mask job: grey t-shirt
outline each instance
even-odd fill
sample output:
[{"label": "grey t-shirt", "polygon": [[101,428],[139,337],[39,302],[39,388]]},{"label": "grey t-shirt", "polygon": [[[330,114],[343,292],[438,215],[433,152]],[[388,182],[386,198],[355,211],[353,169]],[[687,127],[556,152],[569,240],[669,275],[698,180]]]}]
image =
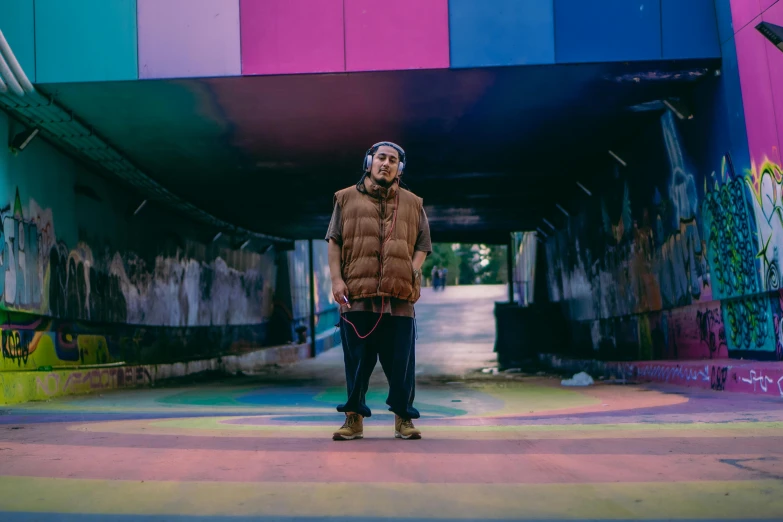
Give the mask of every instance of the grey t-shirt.
[{"label": "grey t-shirt", "polygon": [[[351,302],[351,309],[341,304],[340,313],[363,311],[371,311],[375,313],[387,313],[395,316],[414,317],[414,306],[411,302],[395,298],[386,299],[376,298],[368,298]],[[426,214],[422,206],[416,244],[414,250],[424,252],[428,255],[432,252],[432,248],[429,224]],[[335,203],[331,219],[325,239],[327,242],[333,239],[342,246],[342,226],[341,209],[339,204]]]}]

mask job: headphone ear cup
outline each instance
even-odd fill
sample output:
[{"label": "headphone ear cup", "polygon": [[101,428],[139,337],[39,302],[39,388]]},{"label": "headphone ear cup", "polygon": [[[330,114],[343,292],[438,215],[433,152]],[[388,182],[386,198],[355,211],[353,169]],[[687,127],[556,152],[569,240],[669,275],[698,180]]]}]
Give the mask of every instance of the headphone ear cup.
[{"label": "headphone ear cup", "polygon": [[402,176],[403,172],[404,172],[405,162],[401,162],[399,163],[398,172],[398,176]]},{"label": "headphone ear cup", "polygon": [[370,171],[372,163],[372,155],[368,154],[367,154],[365,158],[364,165],[364,171],[366,172]]}]

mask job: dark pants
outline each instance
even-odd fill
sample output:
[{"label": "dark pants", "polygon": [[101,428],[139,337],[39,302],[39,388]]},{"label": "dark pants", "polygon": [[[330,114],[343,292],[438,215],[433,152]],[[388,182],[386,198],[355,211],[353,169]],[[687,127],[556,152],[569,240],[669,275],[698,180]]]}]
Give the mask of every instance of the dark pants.
[{"label": "dark pants", "polygon": [[[415,391],[415,340],[414,319],[409,317],[401,317],[385,314],[373,333],[363,339],[359,337],[353,327],[341,318],[340,327],[345,366],[348,399],[346,403],[337,407],[338,412],[354,412],[366,417],[371,417],[371,412],[365,401],[370,378],[379,358],[389,384],[389,392],[386,402],[390,411],[406,419],[418,419],[421,415],[413,406]],[[378,321],[378,315],[371,312],[349,312],[344,316],[356,326],[360,335],[366,335]]]}]

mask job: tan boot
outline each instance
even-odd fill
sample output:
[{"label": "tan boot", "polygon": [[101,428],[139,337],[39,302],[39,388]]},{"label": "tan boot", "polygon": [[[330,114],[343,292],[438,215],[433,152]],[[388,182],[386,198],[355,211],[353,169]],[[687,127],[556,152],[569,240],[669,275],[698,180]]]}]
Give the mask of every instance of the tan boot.
[{"label": "tan boot", "polygon": [[412,421],[409,419],[403,419],[399,416],[395,414],[395,438],[408,439],[412,440],[421,439],[421,431],[415,428]]},{"label": "tan boot", "polygon": [[333,440],[337,441],[340,440],[346,440],[363,439],[363,418],[360,414],[353,414],[346,414],[346,420],[342,427],[333,434]]}]

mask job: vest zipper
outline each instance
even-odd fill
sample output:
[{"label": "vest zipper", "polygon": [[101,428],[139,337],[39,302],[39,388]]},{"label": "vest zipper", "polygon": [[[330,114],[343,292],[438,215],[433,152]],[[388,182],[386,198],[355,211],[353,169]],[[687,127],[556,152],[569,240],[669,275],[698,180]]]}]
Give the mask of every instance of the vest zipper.
[{"label": "vest zipper", "polygon": [[381,193],[379,192],[380,225],[379,227],[380,233],[379,266],[379,279],[378,283],[377,292],[380,293],[381,289],[381,284],[383,276],[383,261],[384,235],[384,220],[385,220],[383,203],[384,199]]}]

